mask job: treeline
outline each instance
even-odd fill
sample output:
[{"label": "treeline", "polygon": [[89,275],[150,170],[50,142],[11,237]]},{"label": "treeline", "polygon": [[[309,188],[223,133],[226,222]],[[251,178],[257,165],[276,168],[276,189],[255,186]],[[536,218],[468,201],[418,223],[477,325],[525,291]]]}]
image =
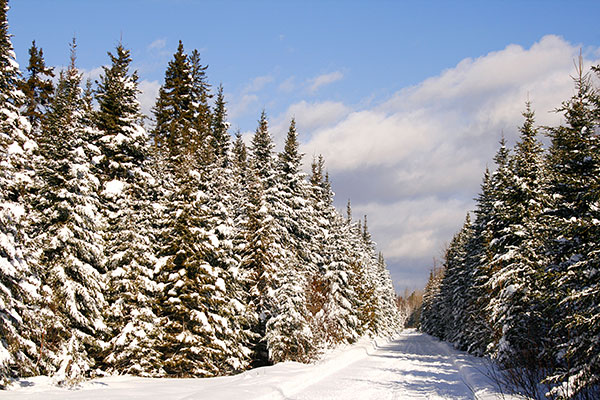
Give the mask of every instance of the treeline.
[{"label": "treeline", "polygon": [[346,217],[339,214],[333,206],[333,195],[322,156],[314,160],[310,177],[303,173],[295,124],[292,119],[283,152],[276,154],[264,111],[248,149],[238,134],[232,143],[228,130],[226,104],[221,86],[213,95],[197,50],[187,56],[181,43],[168,66],[153,112],[156,126],[148,132],[144,127],[138,99],[138,76],[130,70],[130,52],[119,43],[97,83],[82,86],[73,40],[70,66],[59,73],[53,84],[54,69],[46,67],[42,50],[32,43],[28,68],[22,75],[15,60],[6,20],[7,0],[0,0],[0,383],[10,378],[46,374],[65,384],[101,374],[195,377],[229,374],[252,367],[288,360],[305,362],[315,359],[325,346],[352,342],[362,335],[389,335],[401,327],[403,320],[383,257],[376,253],[366,222],[353,222],[349,203]]},{"label": "treeline", "polygon": [[423,296],[423,290],[421,289],[412,291],[410,294],[407,288],[402,296],[397,296],[397,305],[406,317],[404,325],[405,328],[418,328],[420,325],[420,320],[422,308]]},{"label": "treeline", "polygon": [[[492,356],[504,367],[504,380],[526,395],[543,397],[546,390],[552,398],[597,398],[600,390],[600,91],[593,78],[600,74],[600,66],[586,73],[580,59],[573,96],[556,110],[564,115],[564,122],[559,126],[536,128],[533,110],[527,102],[519,140],[511,151],[503,140],[495,158],[495,171],[485,171],[473,218],[468,215],[462,228],[454,237],[447,248],[443,268],[432,271],[424,296],[421,329],[472,353]],[[549,148],[545,151],[537,138],[541,130],[550,138]]]}]

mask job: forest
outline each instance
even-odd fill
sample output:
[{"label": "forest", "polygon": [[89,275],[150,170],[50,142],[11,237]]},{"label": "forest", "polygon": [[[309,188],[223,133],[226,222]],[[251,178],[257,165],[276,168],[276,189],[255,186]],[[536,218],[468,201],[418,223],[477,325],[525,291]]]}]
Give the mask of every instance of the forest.
[{"label": "forest", "polygon": [[[458,348],[479,355],[491,356],[504,369],[499,380],[527,398],[571,398],[594,399],[600,395],[600,90],[597,83],[600,76],[600,66],[585,70],[580,56],[574,76],[574,95],[555,110],[565,116],[559,126],[536,126],[532,105],[527,101],[518,142],[511,150],[502,138],[495,158],[493,171],[485,171],[473,214],[469,213],[462,227],[451,240],[445,252],[443,265],[431,272],[423,298],[421,330],[452,343]],[[549,144],[547,150],[542,147],[542,133]]]},{"label": "forest", "polygon": [[222,86],[213,91],[197,50],[187,54],[181,41],[167,67],[150,122],[140,113],[138,75],[131,69],[131,55],[121,42],[109,55],[98,82],[82,82],[73,38],[69,66],[58,72],[45,64],[43,50],[32,43],[28,66],[21,71],[14,54],[7,20],[8,0],[0,0],[0,387],[17,377],[48,375],[58,384],[71,385],[84,379],[112,374],[128,374],[153,377],[201,377],[233,374],[249,368],[285,361],[313,362],[328,347],[356,341],[361,336],[390,335],[402,327],[405,317],[398,308],[391,278],[370,234],[366,217],[353,220],[350,201],[344,216],[333,207],[333,193],[323,157],[314,158],[310,174],[305,174],[294,119],[290,122],[284,149],[276,153],[265,111],[248,146],[239,134],[231,138]]}]

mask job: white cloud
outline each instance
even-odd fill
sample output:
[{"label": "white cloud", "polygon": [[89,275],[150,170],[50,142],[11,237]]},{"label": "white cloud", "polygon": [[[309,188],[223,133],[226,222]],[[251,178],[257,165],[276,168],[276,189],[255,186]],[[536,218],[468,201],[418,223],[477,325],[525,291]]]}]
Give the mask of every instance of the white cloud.
[{"label": "white cloud", "polygon": [[279,84],[278,89],[283,92],[288,93],[292,92],[296,87],[295,78],[294,76],[288,78]]},{"label": "white cloud", "polygon": [[[360,199],[353,205],[356,211],[368,213],[371,230],[391,265],[413,259],[416,265],[429,265],[432,257],[438,256],[443,245],[462,224],[466,211],[472,208],[486,164],[492,166],[499,139],[503,133],[511,146],[518,138],[518,127],[524,122],[521,114],[528,97],[532,102],[538,125],[553,125],[560,122],[562,116],[551,111],[573,95],[573,60],[579,55],[579,46],[572,45],[559,37],[549,35],[527,49],[513,45],[475,59],[465,59],[456,66],[415,86],[401,90],[380,105],[367,109],[344,110],[341,121],[331,124],[314,122],[310,139],[301,147],[304,154],[324,154],[336,192],[345,198]],[[599,60],[587,60],[586,65],[598,64]],[[588,50],[588,57],[594,56],[594,50]],[[296,115],[299,122],[303,115]]]},{"label": "white cloud", "polygon": [[99,81],[100,77],[103,73],[103,68],[102,66],[91,69],[92,70],[79,69],[79,71],[82,75],[82,82],[85,86],[86,81],[89,79],[93,83],[95,83],[95,81]]},{"label": "white cloud", "polygon": [[339,71],[334,71],[334,72],[326,74],[321,75],[311,79],[308,82],[310,86],[308,88],[310,92],[316,92],[320,88],[340,80],[344,77],[343,73]]},{"label": "white cloud", "polygon": [[228,105],[228,115],[230,119],[234,119],[244,114],[250,107],[258,102],[258,96],[254,94],[244,94],[234,97],[229,97],[233,99]]},{"label": "white cloud", "polygon": [[266,85],[270,83],[274,80],[273,76],[269,75],[264,75],[266,76],[260,76],[255,78],[244,88],[243,92],[246,93],[250,93],[257,92],[263,89]]},{"label": "white cloud", "polygon": [[140,103],[142,113],[148,117],[152,117],[152,113],[151,110],[155,103],[161,84],[157,81],[150,81],[144,80],[139,83],[138,87],[141,93],[137,96]]},{"label": "white cloud", "polygon": [[295,117],[296,123],[296,127],[301,139],[308,136],[309,133],[315,130],[334,125],[346,117],[351,109],[342,103],[329,101],[308,103],[310,102],[300,101],[289,106],[286,111],[272,120],[270,130],[277,145],[282,145],[288,130],[291,119]]},{"label": "white cloud", "polygon": [[161,50],[165,48],[166,46],[166,39],[162,38],[158,39],[157,39],[150,44],[148,46],[148,50]]},{"label": "white cloud", "polygon": [[503,130],[511,140],[516,137],[516,129],[521,123],[521,113],[528,95],[533,102],[539,124],[552,124],[559,120],[560,116],[549,112],[572,94],[572,82],[569,75],[573,68],[572,60],[578,49],[558,37],[548,35],[528,50],[512,45],[501,51],[492,53],[474,60],[468,59],[461,62],[454,68],[411,88],[400,91],[389,100],[377,108],[354,112],[336,126],[316,132],[308,146],[324,151],[331,169],[359,168],[368,165],[391,166],[403,161],[417,162],[425,167],[430,160],[425,155],[435,153],[453,159],[455,153],[471,149],[470,153],[477,157],[481,156],[480,150],[487,150],[494,145]]},{"label": "white cloud", "polygon": [[388,259],[396,259],[400,258],[411,260],[422,258],[429,259],[434,256],[438,256],[443,247],[444,241],[449,241],[452,235],[461,225],[466,215],[466,211],[470,205],[470,201],[466,200],[441,198],[433,195],[409,199],[403,199],[387,204],[372,202],[362,205],[353,205],[353,211],[356,217],[368,214],[368,224],[378,242],[378,246]]}]

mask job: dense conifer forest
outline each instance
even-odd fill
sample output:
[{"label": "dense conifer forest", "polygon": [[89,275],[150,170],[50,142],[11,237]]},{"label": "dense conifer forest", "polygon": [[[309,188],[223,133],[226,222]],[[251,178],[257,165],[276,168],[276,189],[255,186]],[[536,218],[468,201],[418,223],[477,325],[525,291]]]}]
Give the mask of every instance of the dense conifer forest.
[{"label": "dense conifer forest", "polygon": [[84,82],[77,66],[75,39],[71,44],[70,65],[60,72],[45,65],[43,50],[32,43],[28,67],[21,71],[15,60],[7,23],[8,0],[0,0],[0,387],[11,378],[47,374],[64,385],[103,374],[128,374],[157,377],[202,377],[235,373],[253,367],[289,360],[304,362],[314,361],[325,347],[352,342],[364,335],[388,335],[399,330],[405,318],[398,308],[388,270],[369,233],[366,217],[357,222],[352,218],[350,203],[344,216],[333,207],[333,192],[322,156],[314,159],[309,177],[303,172],[295,121],[291,120],[284,150],[276,154],[264,111],[248,147],[239,135],[232,140],[228,131],[227,109],[222,86],[213,90],[198,51],[187,54],[181,41],[167,68],[148,129],[138,103],[138,76],[131,68],[130,52],[121,43],[109,54],[99,82]]},{"label": "dense conifer forest", "polygon": [[[519,140],[511,150],[502,139],[494,161],[494,171],[485,170],[473,217],[469,213],[462,227],[448,245],[443,266],[432,271],[424,295],[421,322],[422,330],[477,355],[489,355],[504,367],[502,380],[521,393],[532,398],[596,398],[600,393],[600,91],[595,78],[600,77],[600,65],[585,71],[580,58],[574,78],[574,94],[554,111],[565,114],[561,126],[537,127],[531,104],[526,104]],[[549,147],[544,151],[539,136],[542,132],[548,137]]]}]

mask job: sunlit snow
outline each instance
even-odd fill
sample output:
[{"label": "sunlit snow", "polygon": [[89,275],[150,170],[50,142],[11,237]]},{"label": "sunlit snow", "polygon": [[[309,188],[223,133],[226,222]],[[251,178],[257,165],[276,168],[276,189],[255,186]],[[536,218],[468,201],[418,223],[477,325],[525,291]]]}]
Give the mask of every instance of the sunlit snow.
[{"label": "sunlit snow", "polygon": [[[243,400],[260,399],[330,400],[359,398],[364,400],[401,399],[476,399],[489,400],[500,398],[501,394],[488,376],[491,368],[484,360],[453,349],[450,345],[413,330],[406,330],[393,341],[363,339],[354,345],[343,347],[329,353],[319,362],[307,365],[294,362],[285,362],[268,367],[256,368],[235,376],[199,379],[159,379],[119,376],[97,379],[83,383],[75,388],[57,388],[48,377],[35,377],[15,382],[7,392],[3,393],[3,398],[10,399],[53,400],[93,400],[108,399],[117,400],[135,398],[150,400],[179,399]],[[505,394],[502,398],[510,400],[510,396]]]}]

